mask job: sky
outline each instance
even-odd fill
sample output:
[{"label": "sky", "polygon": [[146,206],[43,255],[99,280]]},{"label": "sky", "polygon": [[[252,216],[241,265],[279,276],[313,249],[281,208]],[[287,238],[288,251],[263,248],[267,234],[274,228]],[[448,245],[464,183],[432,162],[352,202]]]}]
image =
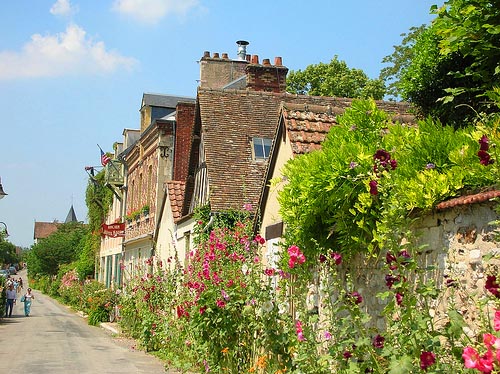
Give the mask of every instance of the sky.
[{"label": "sky", "polygon": [[294,71],[305,69],[308,65],[329,62],[336,56],[351,68],[361,69],[371,78],[377,78],[384,65],[382,59],[393,52],[395,46],[401,43],[401,34],[409,31],[410,27],[429,23],[435,17],[429,11],[433,4],[442,5],[444,0],[309,0],[257,0],[251,1],[200,0],[0,0],[0,179],[7,196],[0,201],[0,219],[8,228],[10,243],[27,248],[33,245],[34,221],[64,221],[72,205],[79,221],[88,221],[84,195],[89,179],[84,167],[101,165],[98,145],[111,152],[113,143],[123,140],[123,128],[140,128],[139,110],[143,93],[155,93],[195,97],[199,76],[199,61],[205,51],[224,53],[236,60],[237,40],[248,40],[247,53],[274,61],[274,57],[282,57],[284,65]]}]

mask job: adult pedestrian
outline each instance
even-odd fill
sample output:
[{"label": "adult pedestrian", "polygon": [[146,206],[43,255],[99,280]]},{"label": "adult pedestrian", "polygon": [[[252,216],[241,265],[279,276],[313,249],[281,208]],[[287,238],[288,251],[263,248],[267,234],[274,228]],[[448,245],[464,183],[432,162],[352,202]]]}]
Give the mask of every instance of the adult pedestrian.
[{"label": "adult pedestrian", "polygon": [[24,312],[26,317],[30,316],[30,313],[32,301],[34,298],[31,288],[28,288],[26,294],[22,296],[21,301],[24,302]]},{"label": "adult pedestrian", "polygon": [[6,298],[5,317],[11,317],[12,315],[13,307],[16,302],[17,294],[13,284],[11,283],[8,287],[7,291],[6,292]]}]

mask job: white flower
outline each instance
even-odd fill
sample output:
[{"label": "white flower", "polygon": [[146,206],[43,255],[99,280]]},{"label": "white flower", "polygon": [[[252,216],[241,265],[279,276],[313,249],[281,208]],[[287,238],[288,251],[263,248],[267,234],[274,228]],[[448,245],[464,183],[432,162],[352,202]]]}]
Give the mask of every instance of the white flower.
[{"label": "white flower", "polygon": [[274,306],[273,302],[269,300],[265,302],[264,302],[262,306],[262,310],[267,313],[271,312],[273,310]]},{"label": "white flower", "polygon": [[242,272],[245,276],[246,275],[248,274],[248,270],[249,270],[247,265],[245,264],[243,264],[242,267]]},{"label": "white flower", "polygon": [[284,302],[279,304],[278,305],[278,313],[280,314],[284,314],[288,312],[289,310],[289,304],[288,302]]}]

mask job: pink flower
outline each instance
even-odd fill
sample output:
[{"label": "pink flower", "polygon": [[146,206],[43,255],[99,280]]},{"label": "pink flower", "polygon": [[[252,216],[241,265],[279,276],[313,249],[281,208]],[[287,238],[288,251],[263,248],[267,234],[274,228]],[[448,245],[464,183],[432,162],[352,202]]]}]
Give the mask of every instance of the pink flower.
[{"label": "pink flower", "polygon": [[290,268],[294,268],[297,263],[299,264],[303,264],[306,260],[304,255],[300,250],[298,246],[294,245],[293,245],[288,248],[288,253],[290,257],[289,262],[289,266]]},{"label": "pink flower", "polygon": [[401,305],[403,300],[403,295],[399,292],[395,294],[396,301],[397,305]]},{"label": "pink flower", "polygon": [[230,297],[229,296],[224,290],[221,290],[222,297],[226,300],[229,300]]},{"label": "pink flower", "polygon": [[301,322],[298,320],[295,325],[296,329],[297,336],[299,341],[305,341],[305,338],[303,334],[303,331]]},{"label": "pink flower", "polygon": [[248,203],[246,203],[243,205],[243,209],[247,211],[251,211],[253,208],[252,204]]},{"label": "pink flower", "polygon": [[434,353],[433,352],[423,351],[420,356],[420,366],[422,370],[426,370],[435,363],[436,359],[436,357]]},{"label": "pink flower", "polygon": [[216,301],[216,305],[220,308],[224,308],[226,304],[225,303],[223,300],[219,299]]},{"label": "pink flower", "polygon": [[495,312],[494,321],[494,329],[495,331],[499,331],[500,329],[500,310],[498,310]]},{"label": "pink flower", "polygon": [[324,336],[325,340],[330,340],[332,337],[331,333],[328,331],[324,331]]},{"label": "pink flower", "polygon": [[464,364],[466,368],[476,368],[477,365],[479,361],[479,355],[477,351],[474,348],[470,347],[465,347],[464,350],[462,354],[462,358],[464,359]]}]

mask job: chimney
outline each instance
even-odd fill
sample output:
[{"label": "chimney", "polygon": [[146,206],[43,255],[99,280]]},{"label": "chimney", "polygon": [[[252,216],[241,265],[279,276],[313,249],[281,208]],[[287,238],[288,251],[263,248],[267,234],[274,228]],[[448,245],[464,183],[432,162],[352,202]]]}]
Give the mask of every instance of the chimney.
[{"label": "chimney", "polygon": [[238,57],[236,60],[230,59],[227,53],[222,53],[222,56],[217,52],[213,53],[212,58],[209,51],[205,51],[200,61],[200,88],[220,89],[232,82],[245,75],[245,68],[248,63],[247,58],[249,57],[246,53],[246,46],[250,43],[246,41],[241,40],[236,42],[238,45]]},{"label": "chimney", "polygon": [[250,63],[246,67],[246,88],[250,90],[259,91],[263,91],[279,93],[285,92],[286,88],[286,76],[288,72],[288,68],[282,65],[282,57],[275,57],[275,65],[272,66],[269,59],[263,59],[263,63],[259,65],[259,58],[257,55],[253,55]]},{"label": "chimney", "polygon": [[248,41],[240,40],[235,43],[239,46],[238,47],[237,52],[238,60],[242,61],[246,61],[246,47],[249,43]]}]

